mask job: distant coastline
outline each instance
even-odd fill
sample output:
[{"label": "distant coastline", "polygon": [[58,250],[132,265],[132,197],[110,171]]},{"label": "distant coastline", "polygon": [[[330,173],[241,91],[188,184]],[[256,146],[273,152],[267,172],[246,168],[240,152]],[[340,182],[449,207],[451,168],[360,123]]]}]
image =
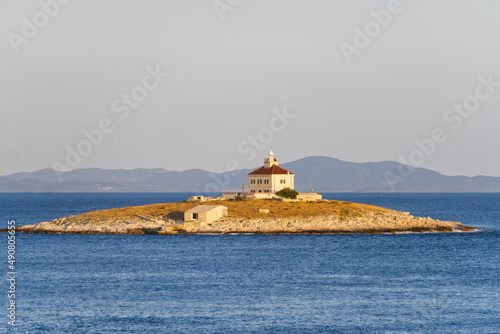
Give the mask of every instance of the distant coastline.
[{"label": "distant coastline", "polygon": [[[0,192],[164,192],[193,192],[202,193],[206,191],[205,186],[210,192],[241,191],[241,184],[252,169],[242,169],[229,172],[215,173],[199,169],[194,169],[183,171],[172,171],[161,168],[153,169],[135,169],[131,170],[119,169],[110,170],[95,168],[89,168],[60,173],[49,168],[30,173],[18,173],[10,175],[0,176]],[[311,175],[315,191],[326,192],[438,192],[500,192],[500,177],[478,176],[474,177],[460,176],[447,176],[434,171],[417,167],[407,178],[400,175],[401,164],[391,161],[367,163],[352,163],[329,157],[313,156],[280,165],[286,169],[295,172],[295,189],[299,191],[309,191],[311,184]]]}]

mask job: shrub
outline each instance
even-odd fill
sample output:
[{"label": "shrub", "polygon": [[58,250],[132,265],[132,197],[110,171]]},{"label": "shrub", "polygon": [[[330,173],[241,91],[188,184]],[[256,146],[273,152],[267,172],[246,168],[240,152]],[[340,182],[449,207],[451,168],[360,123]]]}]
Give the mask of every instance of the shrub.
[{"label": "shrub", "polygon": [[298,192],[292,189],[288,188],[285,188],[275,193],[277,195],[283,198],[296,199],[298,194],[299,194]]},{"label": "shrub", "polygon": [[246,201],[247,199],[247,194],[245,193],[239,193],[235,196],[234,200],[239,201]]}]

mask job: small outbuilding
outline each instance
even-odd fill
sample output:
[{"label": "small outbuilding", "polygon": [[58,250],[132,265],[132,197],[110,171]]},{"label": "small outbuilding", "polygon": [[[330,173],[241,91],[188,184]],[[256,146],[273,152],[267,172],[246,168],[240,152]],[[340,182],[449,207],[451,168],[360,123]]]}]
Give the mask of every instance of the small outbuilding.
[{"label": "small outbuilding", "polygon": [[202,202],[206,201],[206,198],[203,196],[192,196],[188,198],[187,202]]},{"label": "small outbuilding", "polygon": [[212,223],[227,215],[227,207],[219,205],[199,205],[184,212],[184,222],[194,221],[198,221],[208,223]]}]

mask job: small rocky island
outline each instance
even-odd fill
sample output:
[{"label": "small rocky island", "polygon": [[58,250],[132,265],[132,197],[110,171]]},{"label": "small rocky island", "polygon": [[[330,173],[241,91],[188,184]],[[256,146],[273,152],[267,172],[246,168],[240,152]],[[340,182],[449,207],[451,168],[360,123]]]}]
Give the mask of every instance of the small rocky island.
[{"label": "small rocky island", "polygon": [[406,212],[400,212],[376,206],[331,200],[323,200],[321,194],[313,192],[311,180],[311,191],[307,193],[300,193],[294,190],[294,178],[295,174],[281,167],[271,148],[263,166],[248,174],[248,192],[244,190],[240,193],[224,193],[219,198],[206,198],[202,196],[193,196],[184,202],[159,204],[106,210],[86,213],[31,225],[18,227],[18,231],[29,233],[84,233],[107,234],[160,234],[164,235],[183,234],[234,234],[257,233],[263,234],[300,233],[385,233],[412,232],[462,232],[479,230],[456,222],[434,220],[430,218],[415,217]]},{"label": "small rocky island", "polygon": [[265,234],[352,233],[365,233],[369,234],[413,232],[459,232],[476,231],[480,229],[462,225],[457,222],[435,220],[430,218],[415,217],[406,212],[401,212],[370,205],[330,200],[292,201],[269,199],[226,200],[219,198],[201,202],[188,201],[184,202],[159,204],[104,210],[80,214],[31,225],[20,226],[16,231],[30,233],[82,233],[105,234],[157,234],[164,235],[187,234],[244,234],[248,233]]}]

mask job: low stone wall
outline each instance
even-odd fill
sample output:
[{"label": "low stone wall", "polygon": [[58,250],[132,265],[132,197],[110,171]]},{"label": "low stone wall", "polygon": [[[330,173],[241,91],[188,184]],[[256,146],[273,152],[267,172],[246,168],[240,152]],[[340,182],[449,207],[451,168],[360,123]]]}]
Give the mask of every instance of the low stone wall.
[{"label": "low stone wall", "polygon": [[[245,193],[247,199],[282,199],[274,193],[273,193]],[[318,193],[299,193],[296,200],[303,201],[313,201],[322,199],[322,195]],[[235,199],[239,193],[223,193],[221,197],[227,200]],[[206,198],[203,200],[210,200],[210,198]],[[192,196],[195,197],[197,196]]]},{"label": "low stone wall", "polygon": [[274,193],[251,193],[247,195],[247,198],[252,199],[269,199],[280,198]]},{"label": "low stone wall", "polygon": [[322,199],[322,195],[318,193],[299,193],[299,195],[297,195],[297,199],[299,200],[306,201],[313,201],[320,200]]}]

